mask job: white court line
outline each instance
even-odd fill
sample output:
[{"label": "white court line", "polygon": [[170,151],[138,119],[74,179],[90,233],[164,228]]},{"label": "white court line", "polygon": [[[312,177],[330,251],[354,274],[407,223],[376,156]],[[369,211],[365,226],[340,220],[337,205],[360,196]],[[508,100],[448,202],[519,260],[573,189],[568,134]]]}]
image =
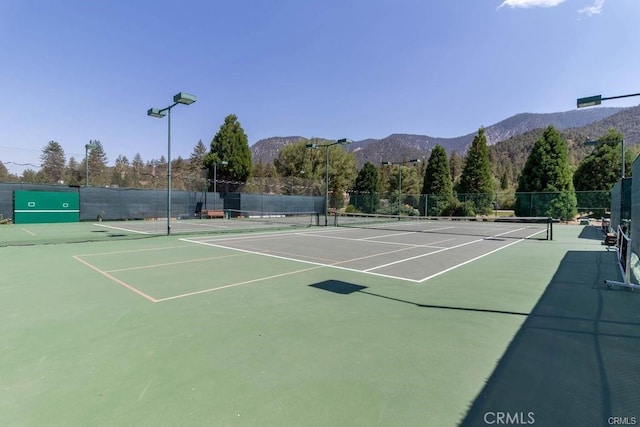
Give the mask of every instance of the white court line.
[{"label": "white court line", "polygon": [[508,247],[524,241],[526,239],[520,239],[506,245],[498,248],[469,260],[463,262],[459,264],[453,266],[434,274],[420,280],[417,282],[421,283],[460,267],[501,250]]},{"label": "white court line", "polygon": [[[179,240],[192,243],[206,246],[215,247],[252,254],[262,256],[270,257],[283,260],[302,263],[309,264],[321,267],[328,267],[348,271],[362,273],[363,270],[354,269],[331,264],[325,264],[312,261],[309,261],[272,254],[261,252],[242,249],[206,242],[197,241],[184,238]],[[409,279],[405,277],[394,276],[385,274],[370,272],[369,274],[382,277],[418,283],[420,281],[413,279]]]},{"label": "white court line", "polygon": [[135,230],[119,227],[112,226],[96,223],[92,224],[95,226],[113,229],[135,233],[144,234],[150,234],[150,233],[142,231]]},{"label": "white court line", "polygon": [[396,261],[365,270],[363,271],[368,272],[382,268],[393,265],[409,261],[436,254],[446,251],[454,249],[483,241],[485,239],[479,239],[474,241],[466,242],[461,244],[446,248],[420,255]]},{"label": "white court line", "polygon": [[[289,261],[305,263],[319,266],[323,266],[347,271],[363,273],[388,278],[417,283],[421,283],[435,277],[505,248],[521,242],[545,231],[540,230],[522,239],[520,239],[484,254],[419,280],[379,273],[372,271],[388,266],[416,259],[450,250],[486,240],[491,240],[496,237],[525,229],[524,227],[519,229],[507,231],[493,236],[468,242],[448,248],[440,248],[436,251],[379,266],[365,270],[361,270],[339,266],[336,264],[355,261],[365,258],[379,256],[384,254],[377,254],[370,256],[340,262],[333,264],[325,264],[261,252],[241,249],[230,247],[208,242],[204,242],[190,239],[179,239],[186,242],[221,248],[225,249],[281,259]],[[357,241],[363,239],[352,239],[333,236],[319,236],[315,233],[327,232],[331,230],[325,230],[305,233],[295,232],[279,234],[278,236],[303,235],[308,235],[312,237],[323,237]],[[251,236],[233,238],[228,240],[237,240],[251,238]],[[456,239],[449,239],[433,243],[438,243]],[[417,247],[429,247],[425,245],[414,246]],[[272,237],[276,235],[272,234],[264,237]],[[372,241],[372,243],[385,243]],[[215,239],[211,241],[222,241]]]},{"label": "white court line", "polygon": [[[496,237],[502,236],[516,231],[521,231],[527,228],[519,228],[521,229],[507,231],[502,233],[496,234],[493,236],[468,242],[458,245],[436,251],[430,253],[417,256],[393,262],[383,265],[374,267],[370,269],[363,271],[367,272],[378,269],[404,262],[409,261],[431,255],[443,252],[449,250],[454,249],[465,246],[471,244],[476,243],[487,240],[492,240]],[[491,251],[479,257],[474,258],[474,260],[495,252],[500,249],[507,247],[520,242],[540,233],[542,231],[536,231],[536,232],[522,239],[519,239],[514,242],[501,247],[496,250]],[[459,265],[463,265],[471,261],[467,261]],[[449,271],[451,268],[447,270],[444,271]],[[423,279],[423,281],[427,279]]]},{"label": "white court line", "polygon": [[247,240],[262,238],[284,237],[298,234],[305,235],[309,234],[310,235],[317,233],[321,233],[336,232],[336,230],[324,230],[304,231],[296,230],[294,231],[281,232],[275,231],[271,231],[255,232],[249,235],[244,234],[240,236],[236,235],[230,236],[212,236],[190,237],[188,241],[192,243],[196,241],[211,241],[215,242],[222,241]]},{"label": "white court line", "polygon": [[395,233],[391,234],[375,236],[358,239],[356,240],[366,240],[382,238],[398,236],[403,235],[411,234],[415,234],[414,230],[409,232]]},{"label": "white court line", "polygon": [[[308,234],[302,234],[305,236],[332,239],[352,241],[363,241],[369,243],[373,243],[386,245],[390,245],[409,246],[413,248],[425,248],[444,249],[440,246],[433,246],[433,245],[457,239],[453,238],[438,241],[427,244],[416,244],[396,242],[381,242],[369,240],[371,238],[351,238],[335,236],[327,236]],[[406,233],[407,234],[415,234],[414,232]]]},{"label": "white court line", "polygon": [[197,222],[193,223],[189,221],[182,221],[178,223],[175,224],[178,224],[188,226],[199,227],[201,226],[206,229],[229,229],[231,228],[223,225],[213,224],[209,224],[201,222]]}]

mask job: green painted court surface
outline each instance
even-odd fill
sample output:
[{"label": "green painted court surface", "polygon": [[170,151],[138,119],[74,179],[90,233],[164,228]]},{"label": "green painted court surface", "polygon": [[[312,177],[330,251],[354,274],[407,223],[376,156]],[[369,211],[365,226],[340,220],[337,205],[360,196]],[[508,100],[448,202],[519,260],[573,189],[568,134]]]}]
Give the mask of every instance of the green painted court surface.
[{"label": "green painted court surface", "polygon": [[[614,254],[606,251],[594,227],[557,226],[553,241],[522,241],[419,283],[253,252],[196,243],[177,236],[125,240],[116,233],[88,243],[0,247],[0,425],[53,426],[173,426],[177,425],[250,426],[420,426],[487,425],[488,412],[533,412],[537,425],[603,425],[610,416],[640,417],[640,293],[603,288],[601,280],[619,277]],[[76,224],[81,233],[93,233],[90,225]],[[48,233],[65,230],[61,223],[48,228]],[[29,229],[34,235],[47,229]]]}]

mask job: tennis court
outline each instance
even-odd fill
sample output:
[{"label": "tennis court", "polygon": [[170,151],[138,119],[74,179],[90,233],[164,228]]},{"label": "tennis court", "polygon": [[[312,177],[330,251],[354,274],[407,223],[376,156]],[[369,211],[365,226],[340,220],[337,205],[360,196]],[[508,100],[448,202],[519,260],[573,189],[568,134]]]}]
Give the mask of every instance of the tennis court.
[{"label": "tennis court", "polygon": [[482,237],[434,233],[417,233],[409,231],[392,231],[372,229],[344,229],[332,227],[328,229],[244,236],[222,236],[185,239],[185,241],[197,243],[203,245],[295,261],[307,264],[342,269],[397,279],[420,283],[522,241],[502,239],[498,237]]},{"label": "tennis court", "polygon": [[[597,302],[631,352],[638,348],[633,319],[618,319],[637,304],[634,293],[610,291],[600,283],[618,273],[614,255],[604,250],[600,241],[585,234],[586,227],[559,227],[552,241],[529,240],[488,231],[488,237],[431,229],[427,232],[363,228],[307,227],[234,234],[190,233],[142,239],[144,222],[24,226],[32,233],[73,234],[72,225],[79,227],[75,242],[92,233],[111,236],[84,243],[1,247],[0,330],[2,334],[0,423],[4,425],[383,425],[483,425],[486,411],[533,411],[541,425],[557,416],[543,391],[563,383],[561,372],[544,363],[518,366],[511,355],[522,350],[544,362],[548,343],[536,338],[539,348],[522,332],[532,327],[528,322],[538,319],[553,337],[571,331],[554,332],[554,322],[567,322],[561,313],[548,316],[552,307],[569,307],[576,296],[557,291],[571,285],[581,292],[585,308]],[[631,411],[629,386],[624,393],[590,380],[589,386],[580,385],[581,418]],[[502,370],[535,376],[547,371],[554,379],[533,385],[541,393],[508,399],[509,379],[501,375]],[[553,356],[559,367],[591,355],[586,349],[602,338],[598,332],[572,335],[585,345],[573,345],[567,354]],[[638,365],[633,360],[626,371],[610,370],[608,380],[620,380]],[[573,316],[595,325],[603,319],[590,311]],[[571,383],[593,377],[592,370],[573,371]],[[565,397],[565,416],[578,416]],[[610,366],[606,354],[598,356],[603,370]],[[616,348],[616,365],[626,356]],[[491,407],[483,406],[484,395],[491,396]],[[571,270],[585,273],[569,281]],[[528,387],[518,375],[517,387]],[[12,225],[11,233],[25,233]]]}]

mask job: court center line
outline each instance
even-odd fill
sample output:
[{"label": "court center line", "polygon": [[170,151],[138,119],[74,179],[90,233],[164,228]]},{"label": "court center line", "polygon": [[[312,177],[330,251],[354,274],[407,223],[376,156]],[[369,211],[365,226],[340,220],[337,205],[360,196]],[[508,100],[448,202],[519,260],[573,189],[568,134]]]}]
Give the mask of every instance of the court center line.
[{"label": "court center line", "polygon": [[[452,238],[441,240],[427,244],[416,244],[397,242],[384,242],[369,240],[362,238],[351,238],[336,236],[327,236],[307,234],[301,234],[306,236],[322,238],[352,241],[363,241],[368,243],[372,243],[388,245],[392,245],[409,246],[415,248],[425,248],[444,249],[440,246],[433,246],[433,245],[450,241],[457,239]],[[405,234],[415,234],[415,232],[411,232],[409,233],[402,233]]]},{"label": "court center line", "polygon": [[397,264],[428,256],[440,253],[446,251],[454,249],[483,241],[484,239],[473,240],[475,241],[466,242],[461,244],[446,248],[427,253],[397,261],[378,266],[365,270],[363,271],[368,272],[386,267]]},{"label": "court center line", "polygon": [[521,239],[510,243],[504,246],[502,246],[491,251],[478,256],[474,258],[453,266],[434,274],[420,280],[419,283],[421,283],[438,276],[460,267],[475,261],[479,259],[494,253],[503,249],[521,242],[526,239]]},{"label": "court center line", "polygon": [[377,236],[368,237],[359,239],[357,240],[366,240],[382,238],[391,237],[397,236],[410,234],[414,234],[416,232],[410,231],[412,232],[405,232],[389,234]]},{"label": "court center line", "polygon": [[[180,240],[191,243],[214,247],[236,251],[249,253],[254,255],[270,257],[293,262],[296,262],[314,265],[321,267],[326,267],[338,269],[352,272],[363,273],[363,270],[355,269],[336,265],[326,264],[294,258],[290,258],[282,256],[236,248],[212,243],[208,242],[194,241],[187,239],[180,239]],[[394,279],[416,283],[420,282],[415,279],[411,279],[404,277],[372,272],[367,272],[367,274],[373,275],[386,278]]]},{"label": "court center line", "polygon": [[229,255],[224,255],[212,257],[194,259],[164,263],[150,265],[131,267],[112,270],[108,270],[105,272],[110,273],[136,270],[147,269],[177,265],[191,263],[207,261],[218,259],[241,256],[246,254],[231,254]]},{"label": "court center line", "polygon": [[79,257],[74,255],[73,258],[87,266],[97,272],[118,284],[152,302],[157,302],[157,300],[149,295],[122,281],[113,276],[106,272],[87,262]]}]

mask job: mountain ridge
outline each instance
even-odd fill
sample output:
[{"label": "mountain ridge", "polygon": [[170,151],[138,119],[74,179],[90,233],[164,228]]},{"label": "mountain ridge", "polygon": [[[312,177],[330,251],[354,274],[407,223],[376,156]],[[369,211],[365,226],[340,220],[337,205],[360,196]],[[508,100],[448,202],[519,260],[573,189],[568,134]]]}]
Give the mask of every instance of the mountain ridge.
[{"label": "mountain ridge", "polygon": [[[604,127],[618,127],[614,116],[626,110],[640,107],[603,107],[599,108],[551,113],[520,113],[484,128],[489,146],[535,129],[553,126],[558,130],[575,129],[589,127],[585,132],[596,134]],[[434,146],[440,145],[450,154],[454,151],[461,155],[465,153],[477,132],[455,137],[447,138],[416,134],[394,133],[382,138],[366,138],[345,146],[346,150],[353,152],[360,168],[366,162],[377,164],[383,161],[395,162],[415,158],[427,158]],[[283,146],[303,140],[307,141],[311,139],[300,136],[276,137],[260,139],[250,147],[253,162],[271,163],[277,156],[279,151]],[[640,126],[624,125],[627,130],[637,127],[640,134]],[[629,135],[637,133],[633,131]]]}]

